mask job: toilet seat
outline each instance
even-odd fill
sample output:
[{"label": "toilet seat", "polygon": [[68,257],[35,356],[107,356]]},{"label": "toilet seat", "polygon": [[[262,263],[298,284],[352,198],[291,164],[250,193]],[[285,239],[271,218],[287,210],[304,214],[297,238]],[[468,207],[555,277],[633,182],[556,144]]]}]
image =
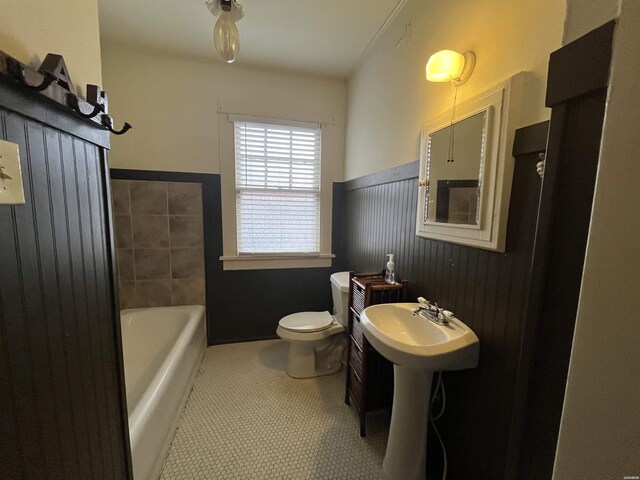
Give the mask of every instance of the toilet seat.
[{"label": "toilet seat", "polygon": [[279,326],[284,329],[294,332],[307,333],[317,332],[325,330],[332,326],[334,318],[327,310],[323,312],[302,312],[296,313],[283,317],[279,322]]}]

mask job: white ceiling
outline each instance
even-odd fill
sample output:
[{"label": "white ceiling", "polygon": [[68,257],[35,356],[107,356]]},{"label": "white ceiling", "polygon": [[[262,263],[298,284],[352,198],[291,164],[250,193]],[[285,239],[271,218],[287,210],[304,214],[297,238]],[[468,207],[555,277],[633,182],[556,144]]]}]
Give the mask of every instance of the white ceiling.
[{"label": "white ceiling", "polygon": [[[240,51],[236,63],[241,64],[291,70],[342,78],[347,77],[363,52],[390,16],[403,4],[405,0],[238,0],[244,8],[245,16],[237,24],[240,34]],[[208,10],[202,0],[99,0],[101,37],[104,45],[121,45],[133,50],[188,57],[208,61],[218,61],[213,45],[212,34],[216,19]]]}]

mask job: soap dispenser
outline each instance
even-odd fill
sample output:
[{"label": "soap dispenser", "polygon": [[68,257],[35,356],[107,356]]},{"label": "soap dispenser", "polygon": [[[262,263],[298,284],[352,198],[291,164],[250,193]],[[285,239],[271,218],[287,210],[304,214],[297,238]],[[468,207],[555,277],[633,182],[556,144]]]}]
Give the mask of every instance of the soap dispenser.
[{"label": "soap dispenser", "polygon": [[385,254],[388,258],[387,265],[386,263],[385,281],[390,284],[395,284],[395,265],[393,260],[394,256],[393,254]]}]

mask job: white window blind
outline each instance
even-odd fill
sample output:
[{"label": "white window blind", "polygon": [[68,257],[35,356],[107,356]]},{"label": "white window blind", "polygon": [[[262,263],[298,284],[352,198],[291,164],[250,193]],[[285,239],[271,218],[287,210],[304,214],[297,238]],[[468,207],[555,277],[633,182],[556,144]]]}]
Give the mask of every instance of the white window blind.
[{"label": "white window blind", "polygon": [[320,149],[321,129],[239,121],[235,121],[236,197],[237,243],[238,254],[265,253],[318,253],[320,249]]}]

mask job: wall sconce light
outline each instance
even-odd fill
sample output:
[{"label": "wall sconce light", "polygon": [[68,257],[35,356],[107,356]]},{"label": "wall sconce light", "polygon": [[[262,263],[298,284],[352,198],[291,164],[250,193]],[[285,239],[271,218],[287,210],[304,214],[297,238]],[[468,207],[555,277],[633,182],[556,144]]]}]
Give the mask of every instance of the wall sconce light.
[{"label": "wall sconce light", "polygon": [[227,63],[234,63],[239,50],[239,33],[235,23],[244,16],[242,6],[234,0],[206,0],[205,4],[214,16],[219,17],[215,25],[213,35],[215,48],[222,59]]},{"label": "wall sconce light", "polygon": [[469,50],[463,54],[450,50],[442,50],[432,55],[429,59],[426,65],[426,77],[428,81],[437,82],[452,82],[455,86],[459,86],[467,81],[474,69],[476,60],[475,54]]}]

